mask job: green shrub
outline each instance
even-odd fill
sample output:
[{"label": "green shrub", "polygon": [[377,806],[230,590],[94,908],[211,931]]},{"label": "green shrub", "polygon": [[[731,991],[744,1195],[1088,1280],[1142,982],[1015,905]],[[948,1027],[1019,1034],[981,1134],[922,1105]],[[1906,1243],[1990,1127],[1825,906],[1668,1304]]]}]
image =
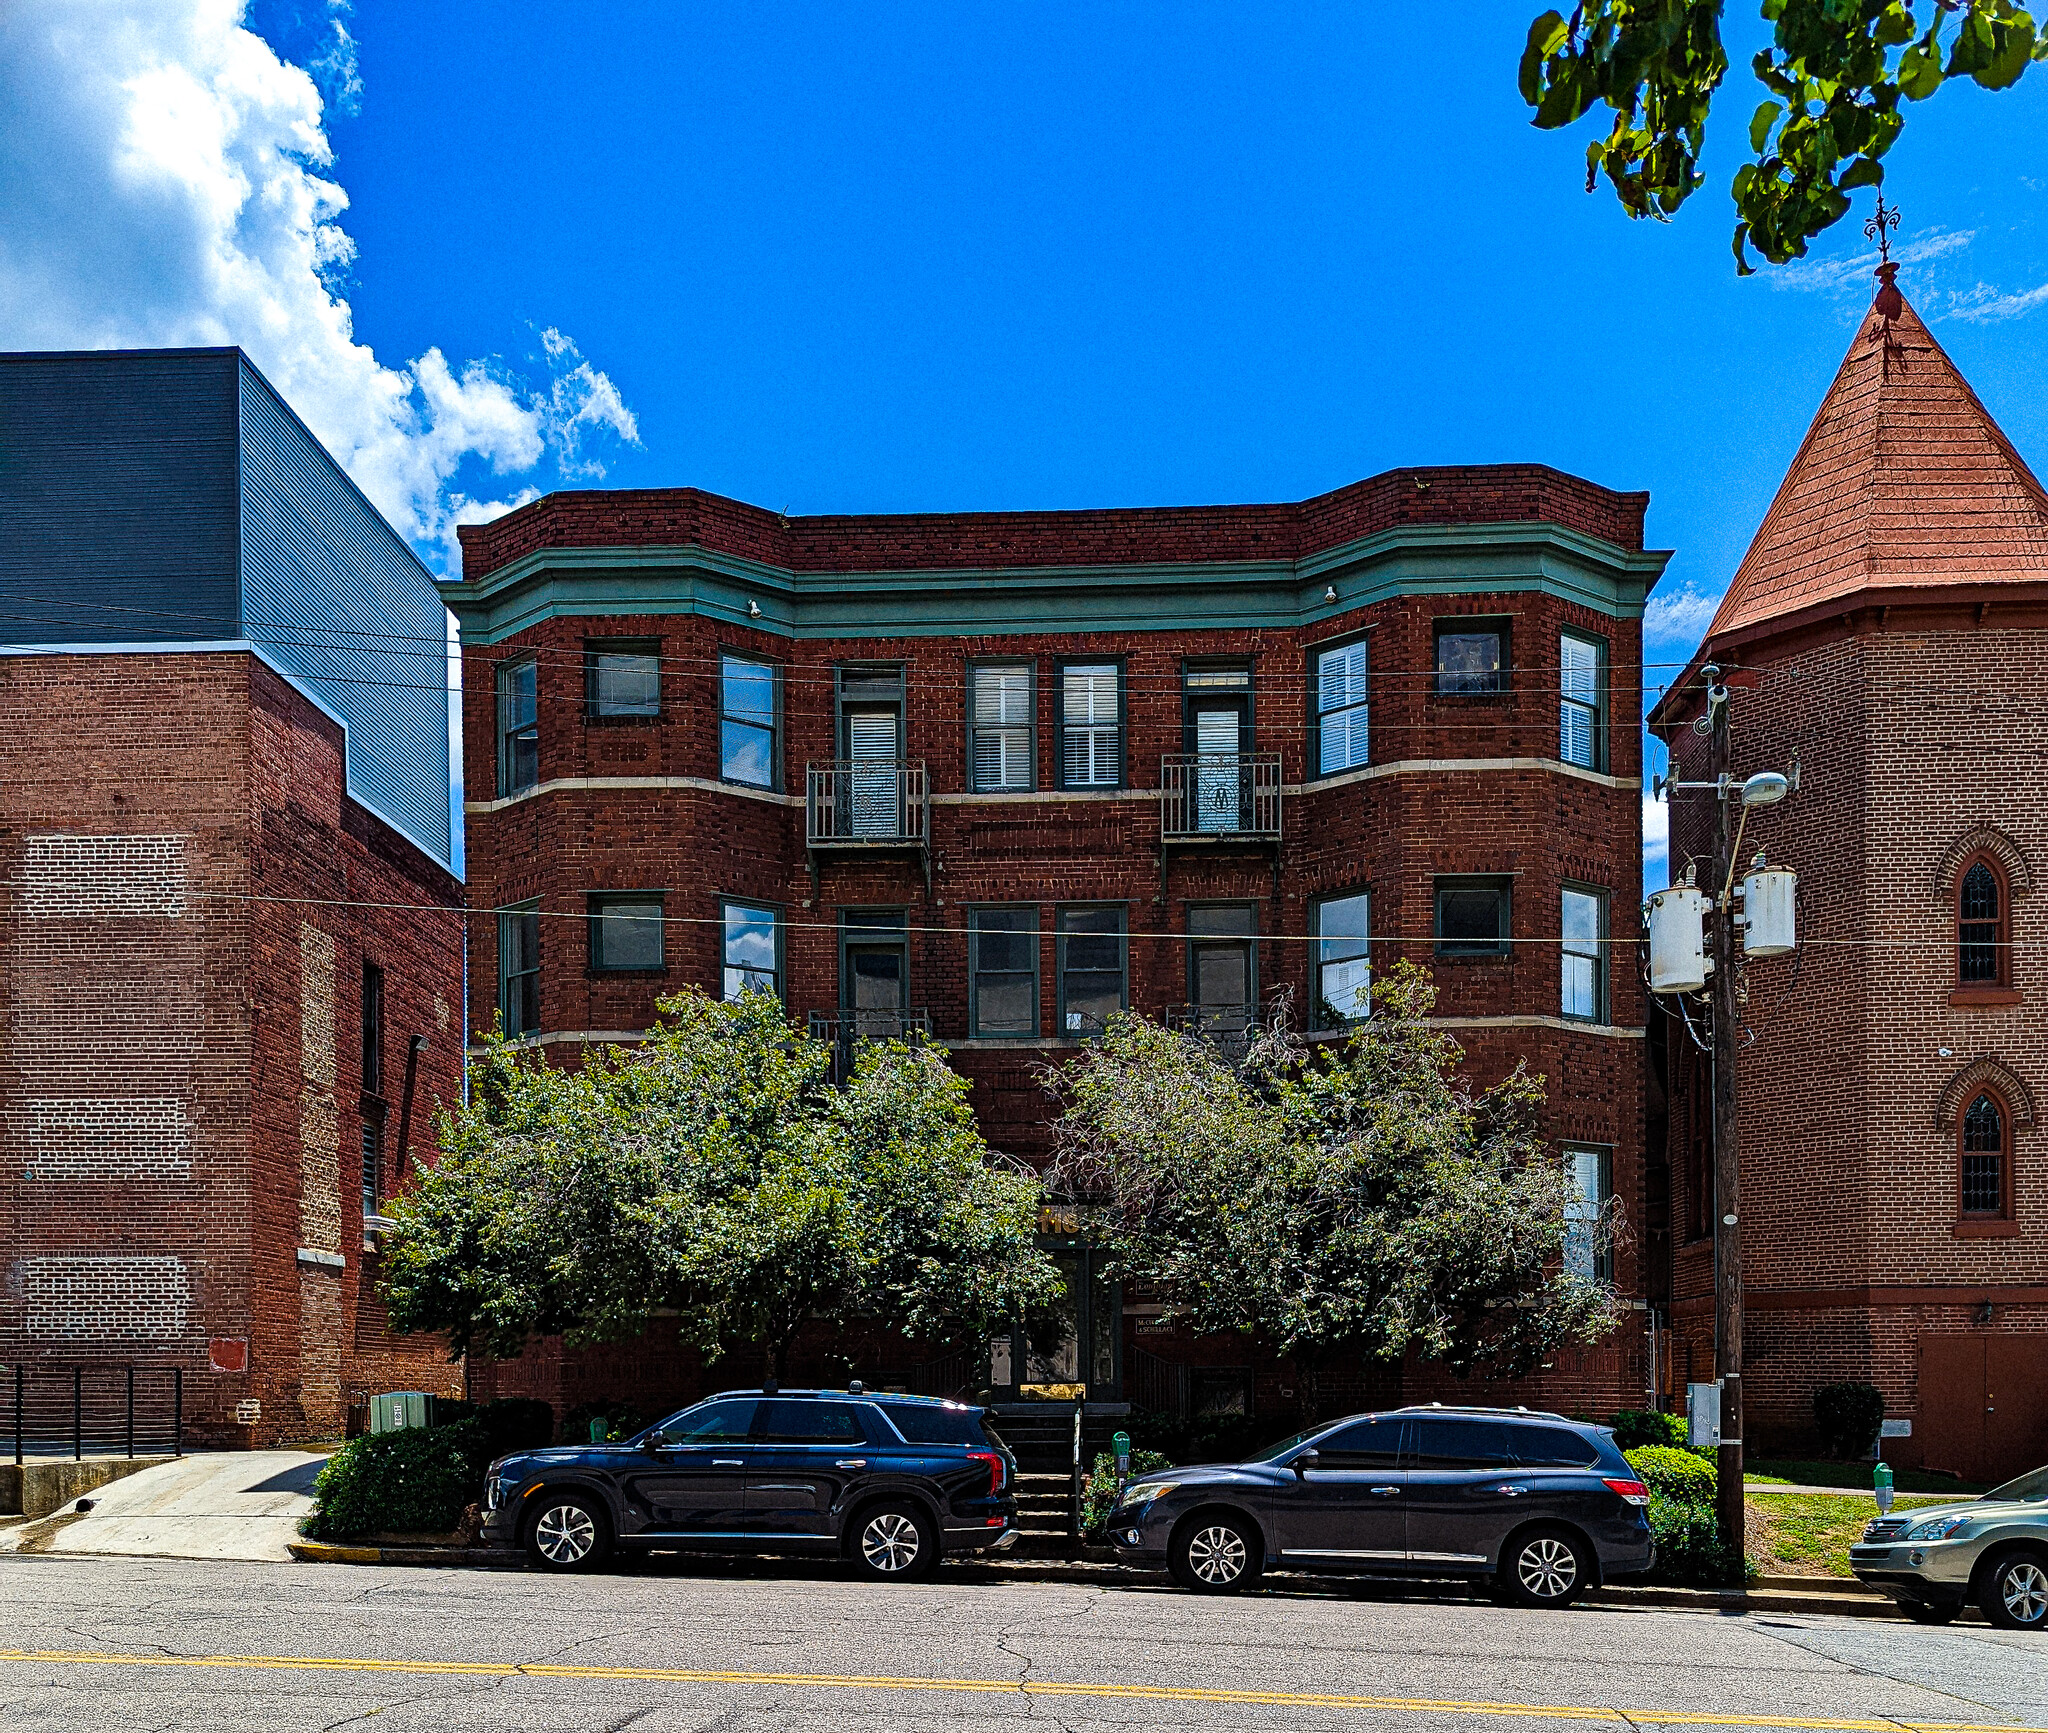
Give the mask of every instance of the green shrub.
[{"label": "green shrub", "polygon": [[1688,1445],[1689,1428],[1684,1417],[1650,1410],[1627,1410],[1616,1413],[1609,1423],[1614,1433],[1617,1446],[1625,1453],[1644,1446],[1656,1446],[1683,1449]]},{"label": "green shrub", "polygon": [[1648,1515],[1658,1554],[1649,1581],[1680,1586],[1712,1588],[1737,1587],[1755,1582],[1758,1572],[1754,1560],[1745,1559],[1736,1570],[1720,1540],[1714,1505],[1669,1498],[1652,1492]]},{"label": "green shrub", "polygon": [[467,1506],[482,1499],[484,1473],[496,1453],[490,1433],[479,1418],[473,1417],[452,1424],[367,1435],[348,1441],[331,1456],[314,1483],[315,1509],[303,1527],[308,1536],[323,1538],[380,1532],[435,1533],[456,1529]]},{"label": "green shrub", "polygon": [[[1092,1536],[1099,1533],[1115,1503],[1118,1488],[1116,1457],[1111,1453],[1101,1453],[1096,1457],[1092,1470],[1084,1478],[1082,1525],[1084,1535]],[[1134,1447],[1131,1454],[1131,1478],[1174,1466],[1161,1452]]]},{"label": "green shrub", "polygon": [[1711,1504],[1715,1497],[1718,1476],[1714,1468],[1690,1451],[1666,1446],[1650,1445],[1624,1451],[1624,1455],[1639,1477],[1653,1492],[1684,1502],[1703,1502]]},{"label": "green shrub", "polygon": [[1855,1460],[1868,1456],[1880,1433],[1885,1407],[1882,1392],[1869,1383],[1843,1382],[1820,1387],[1814,1394],[1814,1411],[1824,1454],[1836,1459]]}]

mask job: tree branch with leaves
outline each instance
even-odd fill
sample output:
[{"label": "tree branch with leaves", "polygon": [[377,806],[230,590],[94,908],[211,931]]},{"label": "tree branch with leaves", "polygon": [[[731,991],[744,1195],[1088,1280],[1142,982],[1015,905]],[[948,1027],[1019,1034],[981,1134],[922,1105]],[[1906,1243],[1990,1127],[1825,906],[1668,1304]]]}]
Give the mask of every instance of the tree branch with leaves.
[{"label": "tree branch with leaves", "polygon": [[[1954,77],[1994,90],[2014,85],[2033,62],[2048,59],[2048,39],[2012,0],[1931,0],[1917,8],[1895,0],[1762,0],[1762,17],[1773,25],[1772,44],[1755,55],[1751,69],[1768,94],[1749,118],[1748,143],[1754,158],[1736,170],[1731,189],[1738,217],[1732,243],[1739,272],[1750,275],[1749,246],[1773,264],[1803,256],[1810,240],[1846,214],[1854,189],[1883,184],[1884,160],[1905,126],[1902,103],[1925,100]],[[1587,190],[1604,174],[1631,217],[1669,218],[1704,182],[1699,165],[1711,105],[1729,67],[1721,32],[1725,0],[1590,0],[1567,15],[1549,10],[1533,21],[1520,65],[1520,89],[1541,128],[1567,127],[1602,103],[1614,113],[1608,133],[1587,146]]]},{"label": "tree branch with leaves", "polygon": [[1461,1373],[1522,1374],[1565,1342],[1598,1340],[1619,1317],[1612,1286],[1569,1269],[1568,1240],[1611,1244],[1618,1217],[1582,1218],[1566,1172],[1537,1129],[1543,1085],[1523,1069],[1476,1093],[1458,1077],[1463,1051],[1429,1019],[1435,993],[1424,973],[1404,964],[1374,989],[1375,1012],[1340,1043],[1304,1044],[1279,1012],[1234,1063],[1201,1037],[1124,1013],[1049,1082],[1062,1103],[1050,1184],[1094,1207],[1089,1220],[1119,1275],[1148,1284],[1173,1318],[1195,1332],[1248,1332],[1302,1367],[1313,1411],[1320,1372],[1343,1355],[1390,1363],[1415,1354]]}]

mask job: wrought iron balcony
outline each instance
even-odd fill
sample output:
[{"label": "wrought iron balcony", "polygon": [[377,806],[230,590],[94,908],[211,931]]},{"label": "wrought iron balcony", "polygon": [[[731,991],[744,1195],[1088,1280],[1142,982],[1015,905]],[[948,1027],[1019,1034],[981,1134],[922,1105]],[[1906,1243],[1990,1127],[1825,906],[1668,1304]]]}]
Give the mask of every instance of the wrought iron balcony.
[{"label": "wrought iron balcony", "polygon": [[807,764],[806,843],[810,849],[927,847],[929,834],[929,792],[926,768],[922,761],[865,759]]},{"label": "wrought iron balcony", "polygon": [[1253,1034],[1260,1025],[1260,1006],[1250,1002],[1175,1004],[1166,1008],[1166,1024],[1170,1028],[1198,1035],[1232,1060],[1241,1058],[1248,1049]]},{"label": "wrought iron balcony", "polygon": [[852,1073],[856,1051],[862,1041],[920,1040],[931,1035],[931,1017],[925,1008],[843,1009],[835,1013],[813,1012],[809,1015],[809,1034],[814,1038],[830,1042],[835,1050],[831,1080],[840,1084]]},{"label": "wrought iron balcony", "polygon": [[1213,842],[1239,840],[1277,841],[1281,834],[1282,796],[1281,757],[1276,753],[1243,754],[1187,753],[1165,755],[1161,762],[1161,835],[1168,842]]}]

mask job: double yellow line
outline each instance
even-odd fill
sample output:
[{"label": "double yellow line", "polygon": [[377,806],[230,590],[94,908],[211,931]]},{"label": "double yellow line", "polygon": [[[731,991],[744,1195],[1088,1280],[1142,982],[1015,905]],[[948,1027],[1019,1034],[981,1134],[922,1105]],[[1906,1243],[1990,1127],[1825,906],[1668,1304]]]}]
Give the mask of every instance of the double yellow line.
[{"label": "double yellow line", "polygon": [[493,1678],[575,1679],[705,1685],[727,1685],[1109,1699],[1126,1701],[1331,1708],[1359,1711],[1535,1717],[1629,1725],[1817,1730],[1821,1733],[2026,1733],[2019,1727],[1847,1717],[1819,1718],[1562,1705],[1042,1680],[976,1679],[468,1661],[239,1655],[185,1656],[82,1651],[0,1650],[0,1663],[274,1671],[299,1671]]}]

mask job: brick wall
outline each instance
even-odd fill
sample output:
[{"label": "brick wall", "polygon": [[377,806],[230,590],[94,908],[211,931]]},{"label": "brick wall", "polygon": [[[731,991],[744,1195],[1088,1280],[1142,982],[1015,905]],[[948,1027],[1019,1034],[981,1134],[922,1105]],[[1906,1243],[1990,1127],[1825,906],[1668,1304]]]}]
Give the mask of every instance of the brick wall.
[{"label": "brick wall", "polygon": [[[86,1362],[183,1369],[190,1436],[219,1436],[241,1400],[261,1403],[261,1438],[333,1434],[352,1387],[398,1382],[448,1388],[450,1370],[434,1343],[356,1345],[363,1256],[353,1125],[360,1091],[354,976],[365,948],[387,956],[389,1027],[430,1032],[414,1145],[431,1149],[431,1105],[460,1093],[459,888],[439,869],[344,796],[340,731],[250,656],[172,655],[10,657],[0,661],[0,865],[11,887],[0,912],[0,1006],[9,1039],[0,1055],[0,1361],[46,1369]],[[210,1372],[212,1342],[249,1342],[246,1373]],[[306,898],[446,908],[423,914],[306,905]],[[300,1264],[301,1245],[341,1259],[342,1269]]]},{"label": "brick wall", "polygon": [[[798,1017],[839,1005],[839,917],[848,907],[902,907],[910,929],[911,1004],[929,1008],[995,1145],[1035,1159],[1047,1150],[1049,1105],[1033,1069],[1072,1047],[1054,1037],[1055,911],[1063,903],[1119,904],[1127,915],[1132,1006],[1155,1016],[1188,998],[1187,904],[1211,899],[1256,905],[1259,988],[1306,1002],[1310,905],[1321,896],[1371,891],[1377,969],[1406,956],[1432,967],[1475,1077],[1490,1082],[1524,1059],[1550,1083],[1549,1132],[1611,1147],[1617,1192],[1632,1221],[1644,1219],[1642,999],[1634,965],[1640,884],[1636,627],[1545,596],[1517,593],[1387,601],[1316,628],[1316,644],[1369,631],[1374,665],[1371,768],[1311,784],[1306,741],[1311,641],[1277,630],[801,641],[678,615],[553,619],[465,659],[470,892],[478,909],[537,900],[542,908],[541,1024],[557,1061],[573,1062],[574,1040],[645,1029],[661,993],[720,982],[721,898],[773,903],[784,912],[788,1005]],[[783,785],[801,788],[804,763],[834,758],[832,668],[843,661],[898,661],[906,668],[906,755],[926,762],[933,790],[931,891],[915,858],[821,858],[815,891],[805,857],[802,802],[719,785],[717,664],[721,649],[766,656],[784,666]],[[1182,659],[1212,656],[1250,659],[1254,684],[1250,750],[1279,752],[1288,789],[1281,851],[1173,849],[1160,867],[1160,756],[1183,751]],[[1039,910],[1040,1039],[1023,1043],[968,1040],[968,911],[995,902]],[[1128,789],[1107,795],[1056,788],[1055,660],[1070,655],[1121,658],[1126,668]],[[964,700],[968,663],[982,656],[1033,660],[1037,670],[1037,791],[969,795]],[[1569,626],[1607,639],[1612,669],[1610,760],[1603,775],[1577,775],[1558,763],[1558,631]],[[1611,936],[1609,1033],[1559,1025],[1559,894],[1565,881],[1608,890]],[[1437,960],[1432,942],[1435,875],[1512,874],[1514,953],[1503,959]],[[585,917],[591,891],[664,890],[667,966],[659,976],[594,974]],[[1433,691],[1434,619],[1450,613],[1510,617],[1516,680],[1501,697],[1441,697]],[[540,788],[508,802],[494,799],[496,666],[531,654],[540,664]],[[651,639],[665,658],[660,719],[587,718],[582,657],[588,640]],[[1602,1412],[1638,1398],[1647,1374],[1633,1337],[1562,1365],[1534,1398]],[[497,931],[480,922],[472,952],[472,1024],[488,1028],[497,1008]],[[1624,1292],[1639,1291],[1634,1244],[1619,1256]]]},{"label": "brick wall", "polygon": [[[2048,629],[1967,609],[1895,609],[1860,611],[1825,629],[1743,648],[1761,683],[1733,693],[1735,772],[1782,767],[1796,748],[1804,776],[1797,796],[1752,818],[1749,837],[1802,876],[1800,956],[1752,966],[1747,1021],[1757,1040],[1741,1054],[1745,1282],[1750,1294],[1745,1373],[1751,1431],[1764,1447],[1810,1440],[1812,1390],[1839,1378],[1874,1381],[1923,1437],[1930,1418],[1918,1403],[1917,1339],[1922,1331],[2039,1334],[2048,1328],[2048,1192],[2034,1127],[2014,1128],[2014,1218],[1983,1233],[1959,1218],[1955,1089],[1971,1064],[1988,1060],[2036,1101],[2048,1077],[2048,923],[2025,876],[2013,905],[2013,1004],[1957,1004],[1955,874],[1974,834],[1990,831],[2007,840],[2034,885],[2048,860],[2048,805],[2043,802],[2048,722],[2021,701],[2048,659]],[[1672,1101],[1673,1222],[1680,1240],[1713,1220],[1703,1197],[1704,1070],[1682,1068]],[[1676,1320],[1694,1342],[1696,1376],[1711,1363],[1711,1239],[1696,1236],[1675,1258]],[[1708,846],[1700,809],[1673,808],[1673,862]],[[1704,762],[1696,735],[1675,742],[1689,776]],[[1896,1452],[1915,1461],[1920,1437]]]}]

